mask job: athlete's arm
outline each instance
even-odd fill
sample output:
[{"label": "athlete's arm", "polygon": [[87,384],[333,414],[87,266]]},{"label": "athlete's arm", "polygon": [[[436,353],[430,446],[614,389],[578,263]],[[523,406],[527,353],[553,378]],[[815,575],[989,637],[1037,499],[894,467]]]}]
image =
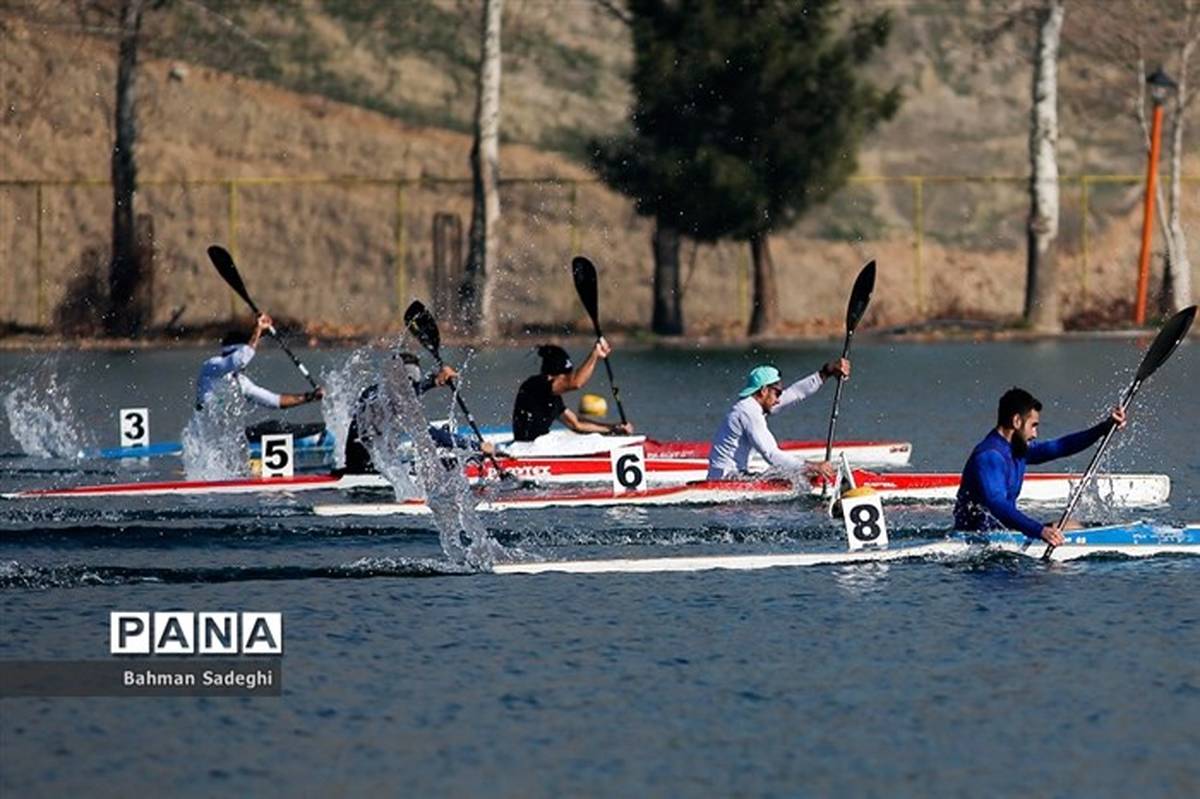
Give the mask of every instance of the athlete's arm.
[{"label": "athlete's arm", "polygon": [[589,381],[595,369],[599,359],[607,357],[611,351],[611,347],[604,338],[599,338],[584,362],[564,381],[555,380],[552,384],[552,389],[555,394],[563,394],[569,391],[580,389]]},{"label": "athlete's arm", "polygon": [[821,372],[815,372],[789,385],[781,394],[778,401],[772,410],[773,414],[790,405],[803,400],[815,394],[821,387],[824,381]]},{"label": "athlete's arm", "polygon": [[255,328],[251,335],[248,346],[254,350],[257,346],[263,333],[269,329],[273,328],[273,320],[267,314],[260,314],[256,321]]},{"label": "athlete's arm", "polygon": [[765,416],[757,413],[749,414],[743,432],[749,439],[752,448],[756,451],[772,466],[780,469],[793,470],[799,470],[807,468],[807,462],[801,459],[782,451],[767,426]]},{"label": "athlete's arm", "polygon": [[1027,463],[1038,464],[1079,453],[1089,447],[1105,435],[1112,426],[1123,427],[1126,421],[1126,412],[1118,407],[1113,409],[1108,418],[1088,429],[1047,441],[1035,441],[1030,443],[1026,456]]}]

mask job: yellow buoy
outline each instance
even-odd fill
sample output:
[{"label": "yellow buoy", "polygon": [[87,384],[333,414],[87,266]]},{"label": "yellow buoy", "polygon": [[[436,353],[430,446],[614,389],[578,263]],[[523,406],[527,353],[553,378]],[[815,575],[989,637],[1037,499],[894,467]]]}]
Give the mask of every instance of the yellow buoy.
[{"label": "yellow buoy", "polygon": [[579,413],[585,416],[599,418],[604,418],[607,414],[607,402],[603,397],[593,394],[585,394],[580,398],[579,405]]},{"label": "yellow buoy", "polygon": [[873,495],[878,493],[875,489],[869,486],[860,486],[846,491],[841,494],[841,498],[850,498]]}]

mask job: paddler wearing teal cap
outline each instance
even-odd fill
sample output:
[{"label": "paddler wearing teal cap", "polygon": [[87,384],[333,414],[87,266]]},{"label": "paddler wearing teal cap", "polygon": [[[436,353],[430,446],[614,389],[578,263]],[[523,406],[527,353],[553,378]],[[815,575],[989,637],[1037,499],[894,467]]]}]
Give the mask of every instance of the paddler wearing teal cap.
[{"label": "paddler wearing teal cap", "polygon": [[753,453],[759,454],[773,470],[788,472],[803,472],[812,477],[821,476],[832,477],[835,472],[829,462],[811,463],[781,451],[767,424],[767,416],[815,394],[828,378],[838,376],[848,380],[850,373],[850,362],[843,357],[826,363],[818,370],[784,389],[780,372],[774,365],[760,365],[750,371],[745,387],[739,392],[739,397],[723,420],[712,441],[709,456],[708,480],[741,479],[747,477],[749,459]]}]

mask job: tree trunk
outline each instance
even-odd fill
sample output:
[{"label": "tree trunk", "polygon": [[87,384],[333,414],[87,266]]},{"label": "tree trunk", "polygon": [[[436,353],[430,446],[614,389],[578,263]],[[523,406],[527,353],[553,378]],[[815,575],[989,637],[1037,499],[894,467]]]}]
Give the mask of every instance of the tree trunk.
[{"label": "tree trunk", "polygon": [[464,279],[460,289],[460,307],[465,328],[471,334],[488,338],[497,331],[494,304],[494,274],[497,248],[496,235],[501,209],[498,189],[501,62],[501,24],[503,0],[484,0],[481,58],[479,67],[474,139],[470,156],[473,182],[473,202],[469,236],[469,249]]},{"label": "tree trunk", "polygon": [[1181,51],[1179,78],[1172,110],[1172,131],[1170,155],[1170,201],[1169,219],[1166,225],[1167,256],[1163,290],[1164,297],[1163,310],[1170,314],[1192,305],[1191,269],[1186,236],[1181,217],[1182,203],[1183,153],[1185,112],[1188,97],[1187,77],[1190,58],[1197,44],[1193,38],[1185,44]]},{"label": "tree trunk", "polygon": [[136,84],[138,40],[143,10],[143,0],[124,0],[120,14],[120,37],[116,97],[115,126],[116,135],[111,162],[113,201],[112,249],[109,273],[109,311],[105,318],[105,329],[111,335],[136,335],[141,332],[144,321],[133,300],[142,277],[136,242],[134,206],[137,176],[135,151],[137,132],[136,109]]},{"label": "tree trunk", "polygon": [[1058,291],[1056,245],[1059,221],[1059,194],[1057,152],[1057,61],[1064,10],[1062,0],[1047,0],[1037,13],[1038,35],[1032,88],[1033,100],[1030,135],[1030,212],[1027,224],[1027,279],[1024,314],[1026,323],[1039,332],[1054,333],[1062,330]]},{"label": "tree trunk", "polygon": [[680,256],[680,236],[678,231],[658,220],[653,239],[654,263],[654,300],[652,322],[652,330],[655,334],[673,336],[683,335],[684,329],[682,307]]},{"label": "tree trunk", "polygon": [[748,333],[752,336],[767,335],[776,332],[779,322],[778,297],[775,271],[769,248],[769,234],[764,232],[754,234],[750,240],[753,262],[753,289],[752,312]]}]

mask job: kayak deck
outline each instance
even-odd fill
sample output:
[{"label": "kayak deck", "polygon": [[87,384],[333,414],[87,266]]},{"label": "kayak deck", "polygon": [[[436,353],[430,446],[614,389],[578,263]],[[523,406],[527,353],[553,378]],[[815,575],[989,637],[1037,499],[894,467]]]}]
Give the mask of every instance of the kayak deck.
[{"label": "kayak deck", "polygon": [[[782,567],[818,566],[935,558],[959,558],[996,551],[1038,558],[1043,557],[1046,547],[1039,542],[1030,543],[1021,533],[1001,532],[988,535],[986,541],[977,535],[956,533],[941,541],[876,549],[814,553],[747,554],[543,561],[495,564],[492,571],[497,574],[531,574],[554,573],[589,574],[615,573],[688,572],[715,570],[757,570]],[[1066,542],[1052,551],[1051,561],[1067,561],[1104,554],[1112,554],[1137,558],[1168,554],[1200,556],[1200,524],[1183,528],[1165,528],[1139,524],[1128,526],[1121,525],[1080,530],[1066,535]]]}]

